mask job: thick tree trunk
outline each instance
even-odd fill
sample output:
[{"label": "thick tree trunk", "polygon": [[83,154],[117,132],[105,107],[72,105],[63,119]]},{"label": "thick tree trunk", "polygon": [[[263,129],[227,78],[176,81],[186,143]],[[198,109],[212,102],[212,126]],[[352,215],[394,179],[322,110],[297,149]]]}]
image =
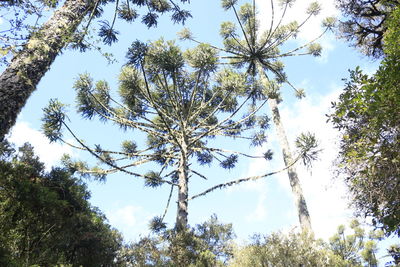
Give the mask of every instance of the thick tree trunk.
[{"label": "thick tree trunk", "polygon": [[33,34],[20,52],[14,56],[11,63],[0,76],[0,140],[2,140],[9,130],[16,123],[16,118],[41,79],[48,70],[55,59],[62,49],[70,42],[72,34],[75,32],[85,15],[93,9],[95,5],[95,1],[91,0],[66,0],[63,6],[56,10],[50,19],[43,25],[39,31]]},{"label": "thick tree trunk", "polygon": [[176,226],[176,230],[181,231],[187,228],[188,220],[188,165],[187,167],[188,160],[187,143],[184,141],[182,145],[181,158],[180,160],[178,174],[179,172],[179,180],[178,203],[177,211]]},{"label": "thick tree trunk", "polygon": [[[287,171],[290,183],[295,200],[295,204],[298,212],[299,220],[302,230],[312,231],[311,222],[310,216],[308,210],[296,169],[294,165],[293,165],[287,169]],[[273,119],[276,129],[277,136],[282,150],[285,166],[292,164],[294,160],[291,152],[289,144],[284,127],[281,120],[278,105],[277,98],[269,98],[268,103],[272,112]],[[257,69],[263,86],[268,87],[269,83],[264,74],[263,68],[258,64]]]},{"label": "thick tree trunk", "polygon": [[[303,230],[312,231],[310,215],[309,214],[298,176],[295,165],[293,165],[287,169],[287,171],[290,183],[295,200],[295,204],[298,212],[299,220],[301,226]],[[276,131],[282,151],[285,165],[286,166],[290,165],[294,160],[292,155],[283,124],[280,117],[277,100],[270,98],[268,102],[272,112],[273,119],[276,129]]]}]

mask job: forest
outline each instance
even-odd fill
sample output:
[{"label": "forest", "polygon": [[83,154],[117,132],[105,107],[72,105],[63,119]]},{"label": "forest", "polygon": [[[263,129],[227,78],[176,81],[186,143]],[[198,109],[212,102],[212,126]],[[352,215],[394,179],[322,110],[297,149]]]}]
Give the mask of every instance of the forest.
[{"label": "forest", "polygon": [[0,267],[203,266],[400,266],[400,45],[400,0],[101,0],[0,0]]}]

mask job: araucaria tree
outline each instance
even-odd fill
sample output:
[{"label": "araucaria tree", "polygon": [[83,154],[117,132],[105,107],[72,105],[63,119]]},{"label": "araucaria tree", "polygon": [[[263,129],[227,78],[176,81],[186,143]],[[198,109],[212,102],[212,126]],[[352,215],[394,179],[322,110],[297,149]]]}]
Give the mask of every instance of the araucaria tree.
[{"label": "araucaria tree", "polygon": [[[268,103],[270,107],[281,147],[285,164],[294,196],[300,223],[303,229],[311,230],[311,222],[310,217],[295,166],[291,165],[294,160],[279,112],[278,105],[281,99],[279,90],[285,83],[295,90],[296,96],[300,98],[304,97],[304,91],[296,88],[289,82],[284,71],[284,65],[281,60],[286,57],[305,55],[319,56],[321,52],[321,46],[315,42],[329,29],[334,25],[334,18],[328,18],[324,20],[325,31],[314,40],[291,50],[281,51],[281,47],[289,40],[295,38],[303,25],[312,17],[319,13],[320,7],[317,2],[312,2],[306,12],[305,19],[301,22],[294,21],[284,24],[285,14],[295,1],[289,0],[278,1],[281,12],[280,17],[276,18],[276,1],[271,1],[271,20],[267,29],[260,29],[255,2],[245,4],[238,9],[236,0],[222,0],[222,7],[226,10],[232,10],[237,20],[237,24],[230,22],[222,23],[220,32],[224,42],[224,48],[216,48],[224,53],[224,57],[228,63],[254,77],[262,86],[263,97],[268,99]],[[312,146],[315,151],[306,155],[303,159],[307,164],[316,157],[316,140],[313,134],[302,134],[296,142],[301,148],[305,143]],[[189,39],[196,42],[189,30],[185,29],[180,34],[183,39]]]},{"label": "araucaria tree", "polygon": [[[122,143],[122,151],[108,151],[97,145],[92,147],[79,139],[67,124],[63,105],[54,99],[45,110],[43,131],[53,141],[63,141],[62,128],[67,129],[75,138],[80,148],[88,151],[108,167],[101,167],[88,168],[84,163],[65,160],[68,165],[82,173],[88,173],[102,177],[107,174],[119,171],[131,175],[143,178],[146,186],[155,187],[167,184],[171,186],[170,199],[175,186],[178,190],[176,229],[181,230],[187,227],[188,215],[188,201],[217,189],[250,180],[269,176],[273,173],[252,177],[244,178],[220,184],[189,198],[189,182],[192,177],[207,178],[196,169],[201,165],[211,165],[212,161],[217,161],[223,169],[232,169],[240,156],[251,156],[241,152],[226,150],[211,139],[218,138],[235,138],[247,141],[252,145],[261,145],[266,140],[264,131],[269,125],[269,118],[258,113],[267,100],[262,87],[252,81],[252,77],[229,69],[218,70],[218,59],[216,50],[208,45],[202,44],[183,53],[172,41],[167,42],[162,39],[147,45],[138,41],[134,42],[127,55],[129,61],[120,74],[119,96],[122,101],[117,101],[110,92],[108,84],[104,81],[94,83],[88,75],[81,75],[74,85],[77,92],[78,111],[85,118],[90,119],[97,116],[104,121],[111,121],[131,133],[131,128],[147,134],[147,142],[137,144],[129,140]],[[155,161],[161,167],[144,174],[135,172],[135,166]],[[272,155],[268,150],[262,157],[268,160]],[[162,222],[163,218],[156,218],[155,222]],[[246,97],[237,97],[238,94]]]}]

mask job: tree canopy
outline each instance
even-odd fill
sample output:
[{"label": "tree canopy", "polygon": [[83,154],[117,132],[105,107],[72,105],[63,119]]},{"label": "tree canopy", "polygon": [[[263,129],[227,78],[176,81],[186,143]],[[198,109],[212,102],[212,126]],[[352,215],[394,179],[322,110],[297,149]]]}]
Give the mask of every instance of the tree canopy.
[{"label": "tree canopy", "polygon": [[0,145],[0,171],[1,175],[0,184],[0,262],[2,266],[30,266],[34,265],[47,266],[54,266],[60,264],[71,264],[75,266],[112,266],[117,258],[118,252],[122,246],[122,238],[120,234],[106,223],[105,217],[98,209],[91,206],[88,202],[90,195],[82,181],[72,176],[67,170],[60,168],[54,168],[49,172],[45,172],[44,165],[34,153],[31,145],[25,144],[16,151],[11,145],[3,141]]},{"label": "tree canopy", "polygon": [[347,183],[353,195],[354,204],[360,213],[366,216],[372,216],[375,225],[383,228],[387,234],[395,233],[400,236],[400,170],[399,165],[400,111],[399,107],[400,99],[400,71],[398,57],[400,53],[398,43],[400,42],[399,33],[400,9],[396,8],[386,22],[386,27],[384,47],[385,57],[376,73],[371,77],[365,74],[358,68],[350,73],[350,78],[347,82],[344,91],[341,95],[338,102],[334,103],[334,113],[329,116],[335,127],[341,131],[342,135],[339,159],[339,166],[343,172]]},{"label": "tree canopy", "polygon": [[383,50],[384,42],[383,40],[384,34],[387,29],[386,21],[394,9],[398,7],[399,3],[397,0],[336,0],[337,6],[344,16],[344,20],[340,21],[339,30],[339,35],[351,43],[351,45],[359,49],[360,51],[368,56],[378,58],[383,56]]}]

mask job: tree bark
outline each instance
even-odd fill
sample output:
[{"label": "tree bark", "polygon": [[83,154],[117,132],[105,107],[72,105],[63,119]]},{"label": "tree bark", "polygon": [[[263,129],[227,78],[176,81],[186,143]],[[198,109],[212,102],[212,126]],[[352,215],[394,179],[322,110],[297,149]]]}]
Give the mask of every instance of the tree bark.
[{"label": "tree bark", "polygon": [[177,231],[181,231],[187,228],[188,220],[188,157],[187,144],[184,139],[182,146],[181,156],[178,173],[179,173],[179,180],[178,201],[177,214],[176,223],[176,227]]},{"label": "tree bark", "polygon": [[[311,220],[306,203],[296,169],[294,164],[287,169],[287,171],[290,183],[295,200],[295,204],[298,212],[299,221],[301,226],[303,230],[312,231]],[[285,166],[287,166],[294,161],[287,138],[284,127],[281,120],[277,100],[272,98],[267,100],[272,112],[273,120],[275,125],[278,138],[282,151]]]},{"label": "tree bark", "polygon": [[0,76],[0,140],[2,140],[16,121],[17,117],[30,95],[36,88],[41,79],[49,69],[51,65],[61,50],[71,41],[71,37],[78,27],[85,15],[95,7],[95,1],[91,0],[66,0],[64,3],[37,32],[33,33],[21,51],[14,56],[11,63]]},{"label": "tree bark", "polygon": [[[297,209],[300,225],[302,229],[308,231],[312,233],[311,220],[306,203],[302,190],[299,178],[296,170],[295,165],[293,165],[287,169],[288,176],[291,187],[295,200],[295,205]],[[278,138],[282,151],[285,167],[293,163],[294,159],[290,150],[289,144],[283,124],[281,120],[277,99],[271,97],[268,99],[268,103],[272,112],[273,120],[275,125]],[[257,67],[261,81],[262,85],[267,88],[269,83],[266,77],[265,77],[263,68],[259,64]]]}]

